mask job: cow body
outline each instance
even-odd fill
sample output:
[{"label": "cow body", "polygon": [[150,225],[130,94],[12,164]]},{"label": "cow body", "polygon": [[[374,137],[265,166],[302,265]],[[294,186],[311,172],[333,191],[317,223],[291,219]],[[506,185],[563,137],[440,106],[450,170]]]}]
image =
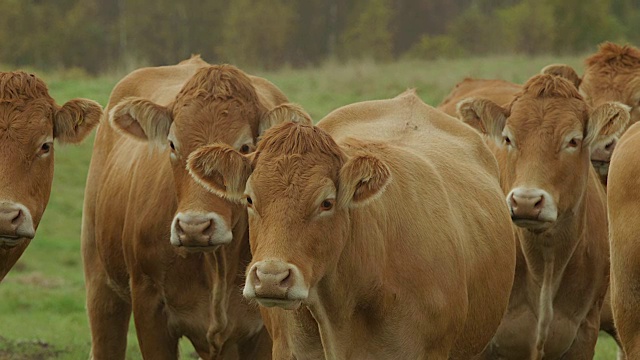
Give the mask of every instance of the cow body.
[{"label": "cow body", "polygon": [[93,101],[82,99],[71,100],[62,106],[58,106],[50,95],[44,82],[34,75],[21,72],[0,72],[0,281],[7,273],[20,257],[33,238],[49,199],[53,177],[54,161],[53,139],[57,139],[59,143],[75,143],[81,141],[93,128],[98,122],[102,113],[102,107]]},{"label": "cow body", "polygon": [[515,223],[519,246],[516,275],[508,311],[492,343],[485,353],[485,358],[531,359],[592,358],[597,337],[600,313],[607,287],[608,267],[608,251],[606,205],[604,190],[593,167],[588,165],[591,149],[616,137],[625,127],[629,117],[626,107],[613,103],[604,104],[591,112],[573,84],[564,78],[550,75],[539,75],[529,80],[506,109],[484,99],[468,99],[459,104],[459,114],[464,121],[478,129],[486,129],[487,138],[500,166],[502,186]]},{"label": "cow body", "polygon": [[[495,161],[479,136],[472,130],[451,121],[448,116],[426,105],[411,91],[390,100],[363,102],[338,109],[319,122],[318,126],[285,124],[267,132],[253,158],[254,171],[247,183],[244,196],[249,205],[251,242],[253,259],[248,268],[244,294],[266,307],[262,311],[274,343],[274,359],[385,359],[389,358],[468,359],[482,351],[494,332],[504,311],[513,279],[515,251],[510,222],[498,184],[498,171]],[[189,161],[198,165],[201,180],[220,190],[215,167],[208,164],[205,151]],[[223,173],[226,185],[231,180]]]},{"label": "cow body", "polygon": [[608,196],[608,208],[610,224],[611,258],[611,298],[615,323],[624,352],[628,359],[636,359],[640,357],[640,320],[639,311],[640,307],[639,280],[639,271],[640,247],[638,241],[640,234],[640,226],[638,220],[638,212],[640,208],[640,198],[637,190],[640,177],[640,168],[638,158],[640,147],[640,126],[636,122],[622,137],[612,157],[609,179]]},{"label": "cow body", "polygon": [[178,339],[186,335],[202,358],[262,358],[270,356],[270,342],[257,310],[248,306],[238,289],[243,267],[250,259],[247,235],[246,209],[242,206],[211,195],[190,177],[184,165],[188,154],[197,147],[213,142],[226,143],[245,153],[251,150],[262,126],[260,119],[267,109],[287,99],[275,86],[263,79],[247,76],[231,66],[213,66],[196,57],[177,65],[137,70],[120,81],[113,90],[109,103],[109,119],[104,120],[96,137],[85,197],[82,236],[82,246],[87,288],[87,303],[92,333],[92,357],[96,359],[124,359],[129,318],[132,310],[142,354],[147,359],[177,359]]},{"label": "cow body", "polygon": [[516,93],[522,90],[521,85],[506,81],[497,79],[481,79],[465,78],[464,80],[456,84],[454,88],[437,107],[440,110],[451,116],[457,117],[457,103],[466,98],[483,98],[488,99],[500,105],[507,105],[512,101]]}]

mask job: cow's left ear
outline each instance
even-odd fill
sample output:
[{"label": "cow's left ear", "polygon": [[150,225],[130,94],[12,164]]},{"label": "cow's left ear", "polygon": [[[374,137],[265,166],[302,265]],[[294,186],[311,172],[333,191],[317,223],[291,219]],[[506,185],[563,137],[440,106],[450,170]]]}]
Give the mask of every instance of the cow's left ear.
[{"label": "cow's left ear", "polygon": [[63,106],[57,109],[54,115],[54,136],[60,143],[78,143],[84,139],[99,122],[103,112],[102,108],[97,102],[86,99],[73,99],[64,104]]},{"label": "cow's left ear", "polygon": [[592,149],[602,144],[610,143],[613,139],[617,138],[625,131],[629,124],[630,118],[630,107],[621,103],[615,102],[607,102],[595,108],[591,113],[588,120],[586,134],[584,143],[590,146]]},{"label": "cow's left ear", "polygon": [[381,195],[391,180],[391,172],[388,166],[381,160],[370,154],[358,154],[348,160],[341,169],[339,175],[339,183],[338,204],[342,207],[351,207],[364,205]]},{"label": "cow's left ear", "polygon": [[224,144],[213,144],[199,148],[190,154],[187,161],[187,168],[192,177],[200,184],[208,190],[217,195],[235,202],[240,202],[242,201],[247,181],[252,172],[251,161],[254,154],[246,155],[241,154],[228,145]]},{"label": "cow's left ear", "polygon": [[302,124],[313,125],[313,122],[310,116],[303,108],[296,104],[290,103],[286,103],[277,106],[265,112],[260,119],[259,128],[259,136],[262,136],[266,130],[278,124],[285,122],[301,123]]},{"label": "cow's left ear", "polygon": [[563,64],[553,64],[545,66],[541,71],[540,74],[546,74],[563,77],[573,83],[576,88],[579,88],[582,80],[574,69],[570,66]]}]

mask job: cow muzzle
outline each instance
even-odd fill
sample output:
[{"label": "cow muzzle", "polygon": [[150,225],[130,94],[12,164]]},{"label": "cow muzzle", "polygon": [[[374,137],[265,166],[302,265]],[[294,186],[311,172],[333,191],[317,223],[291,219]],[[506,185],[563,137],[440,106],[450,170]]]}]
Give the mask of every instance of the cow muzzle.
[{"label": "cow muzzle", "polygon": [[254,299],[261,305],[267,307],[279,307],[289,310],[297,309],[303,301],[307,299],[309,294],[309,289],[305,284],[301,271],[295,265],[277,260],[257,261],[250,269],[247,276],[243,293],[244,297],[248,299]]},{"label": "cow muzzle", "polygon": [[189,212],[185,213],[179,213],[174,217],[171,228],[171,244],[177,247],[183,247],[190,251],[213,251],[219,246],[228,244],[233,240],[233,235],[225,220],[216,213],[202,213]]},{"label": "cow muzzle", "polygon": [[615,148],[617,142],[614,138],[612,141],[606,144],[595,149],[591,152],[591,162],[598,174],[602,178],[606,178],[608,174],[609,166],[611,157]]},{"label": "cow muzzle", "polygon": [[29,211],[24,205],[11,202],[0,202],[0,247],[10,248],[16,246],[26,239],[32,239],[35,235],[35,229],[32,217]]},{"label": "cow muzzle", "polygon": [[543,230],[550,227],[557,220],[557,208],[554,200],[552,196],[544,190],[533,188],[516,188],[511,191],[507,197],[507,201],[510,211],[512,220],[515,225],[532,230]]}]

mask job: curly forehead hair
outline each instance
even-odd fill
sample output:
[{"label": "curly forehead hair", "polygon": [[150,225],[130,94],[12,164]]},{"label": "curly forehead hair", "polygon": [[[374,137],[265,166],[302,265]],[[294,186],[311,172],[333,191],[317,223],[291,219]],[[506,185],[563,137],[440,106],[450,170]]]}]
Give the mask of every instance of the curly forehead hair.
[{"label": "curly forehead hair", "polygon": [[600,45],[598,52],[592,55],[585,60],[587,67],[600,67],[621,68],[640,67],[640,50],[632,46],[627,45],[623,46],[608,42]]},{"label": "curly forehead hair", "polygon": [[329,134],[317,127],[311,125],[289,122],[288,121],[268,129],[257,147],[256,158],[262,153],[293,155],[321,154],[328,155],[337,159],[342,162],[344,160],[344,156],[340,148]]},{"label": "curly forehead hair", "polygon": [[200,100],[209,100],[220,99],[224,100],[234,98],[250,102],[257,102],[258,99],[256,91],[249,77],[242,71],[233,65],[214,65],[201,68],[187,81],[177,96],[177,103],[184,99],[191,99],[196,98]]},{"label": "curly forehead hair", "polygon": [[38,98],[44,98],[53,103],[53,99],[49,95],[47,87],[45,83],[33,74],[30,74],[20,71],[14,72],[0,72],[0,101],[5,102],[27,101],[28,100]]},{"label": "curly forehead hair", "polygon": [[516,98],[525,96],[539,98],[562,98],[583,100],[583,99],[575,85],[565,78],[548,74],[534,76],[525,83],[521,92],[516,95]]}]

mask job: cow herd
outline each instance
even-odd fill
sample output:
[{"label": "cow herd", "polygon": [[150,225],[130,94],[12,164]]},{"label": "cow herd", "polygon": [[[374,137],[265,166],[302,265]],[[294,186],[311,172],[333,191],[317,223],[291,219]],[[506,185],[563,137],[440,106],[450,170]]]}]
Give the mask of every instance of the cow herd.
[{"label": "cow herd", "polygon": [[105,109],[87,99],[75,99],[58,106],[39,77],[22,72],[0,72],[0,281],[32,240],[49,198],[53,174],[54,139],[61,143],[81,142],[98,124],[85,192],[81,239],[93,359],[125,359],[128,325],[132,315],[144,359],[178,359],[178,339],[186,337],[202,359],[592,359],[599,330],[609,331],[621,347],[619,358],[640,359],[640,240],[640,124],[640,49],[606,43],[588,59],[582,78],[568,65],[550,65],[521,85],[498,80],[466,79],[459,83],[437,108],[427,105],[411,89],[391,99],[360,102],[338,108],[316,123],[267,79],[251,76],[231,65],[211,65],[196,56],[171,66],[143,68],[130,73],[115,86]]}]

